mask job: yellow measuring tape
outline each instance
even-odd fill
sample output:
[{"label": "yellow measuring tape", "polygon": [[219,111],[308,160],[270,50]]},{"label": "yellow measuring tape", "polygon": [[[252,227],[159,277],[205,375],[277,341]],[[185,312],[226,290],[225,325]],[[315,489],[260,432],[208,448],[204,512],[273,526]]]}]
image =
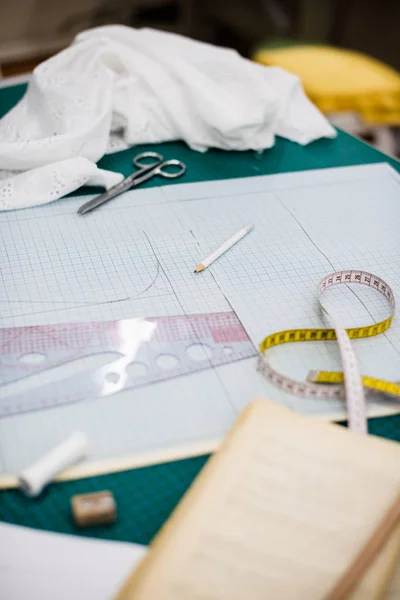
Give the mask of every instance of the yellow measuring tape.
[{"label": "yellow measuring tape", "polygon": [[[367,376],[362,376],[361,379],[364,387],[377,391],[387,393],[387,394],[400,397],[400,384],[390,382],[380,379]],[[326,383],[339,384],[344,382],[344,375],[340,372],[318,371],[311,371],[308,375],[307,380],[316,383]]]},{"label": "yellow measuring tape", "polygon": [[[287,392],[304,397],[327,398],[344,398],[344,374],[340,372],[318,371],[310,371],[306,382],[295,381],[279,373],[271,367],[266,355],[268,350],[273,347],[288,343],[325,341],[338,340],[341,351],[343,367],[348,373],[357,375],[357,365],[353,354],[349,347],[349,341],[344,353],[342,345],[346,346],[346,341],[343,336],[352,339],[366,338],[382,334],[390,328],[393,319],[395,308],[395,302],[393,293],[389,285],[378,277],[363,271],[348,270],[330,274],[321,281],[318,287],[318,299],[328,287],[338,284],[357,283],[370,287],[385,296],[390,305],[391,313],[389,317],[375,324],[362,327],[350,328],[345,330],[340,328],[296,329],[281,331],[267,336],[260,344],[260,350],[259,369],[273,384]],[[395,383],[372,377],[362,376],[361,381],[363,386],[367,389],[386,393],[400,398],[400,385]],[[357,390],[353,389],[355,397],[354,406],[362,404],[363,398],[357,398]],[[341,339],[338,339],[337,331]]]},{"label": "yellow measuring tape", "polygon": [[[263,353],[268,349],[275,346],[286,343],[310,341],[321,341],[336,340],[336,334],[334,329],[296,329],[283,331],[268,336],[261,342],[259,350]],[[360,328],[353,328],[345,329],[351,339],[357,339],[371,337],[379,334],[389,329],[393,318],[392,316],[376,324]]]},{"label": "yellow measuring tape", "polygon": [[[279,332],[267,336],[261,343],[259,347],[260,352],[262,353],[271,348],[285,343],[302,342],[327,341],[336,340],[336,334],[334,329],[294,329]],[[386,331],[390,328],[393,318],[392,316],[376,324],[360,328],[349,328],[345,330],[351,339],[358,339],[372,337],[380,334]],[[362,383],[367,388],[392,395],[400,397],[400,384],[390,382],[380,379],[367,376],[362,376]],[[342,372],[325,371],[310,371],[306,381],[317,383],[336,384],[343,384],[344,380],[344,376]]]}]

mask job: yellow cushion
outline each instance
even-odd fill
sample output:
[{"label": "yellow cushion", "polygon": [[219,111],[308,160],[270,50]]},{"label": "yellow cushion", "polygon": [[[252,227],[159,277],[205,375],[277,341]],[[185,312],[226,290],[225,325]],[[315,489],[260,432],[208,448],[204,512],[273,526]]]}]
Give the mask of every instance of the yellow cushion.
[{"label": "yellow cushion", "polygon": [[253,59],[262,64],[279,66],[299,76],[306,92],[314,103],[325,113],[343,111],[358,112],[367,123],[400,125],[400,74],[393,69],[374,59],[360,53],[323,46],[294,46],[289,48],[266,49],[257,51]]}]

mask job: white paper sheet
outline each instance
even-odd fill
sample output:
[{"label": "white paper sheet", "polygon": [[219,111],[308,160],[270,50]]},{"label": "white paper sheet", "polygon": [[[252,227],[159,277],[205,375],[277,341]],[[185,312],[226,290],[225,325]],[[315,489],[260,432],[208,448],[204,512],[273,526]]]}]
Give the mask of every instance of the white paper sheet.
[{"label": "white paper sheet", "polygon": [[29,598],[40,600],[67,600],[85,598],[85,600],[111,600],[130,572],[145,554],[146,547],[135,544],[96,540],[45,532],[8,524],[0,523],[0,597],[5,600],[25,600]]}]

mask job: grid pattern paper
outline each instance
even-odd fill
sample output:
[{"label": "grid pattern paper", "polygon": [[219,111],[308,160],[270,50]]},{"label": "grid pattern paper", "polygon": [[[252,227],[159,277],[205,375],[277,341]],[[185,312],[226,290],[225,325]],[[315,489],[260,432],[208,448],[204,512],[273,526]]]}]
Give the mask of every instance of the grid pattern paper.
[{"label": "grid pattern paper", "polygon": [[[320,184],[292,190],[261,191],[218,198],[218,209],[225,218],[215,218],[216,198],[194,200],[182,209],[187,225],[193,231],[206,256],[215,246],[214,239],[224,240],[245,224],[255,223],[255,229],[209,268],[220,285],[255,344],[259,344],[264,336],[284,329],[331,326],[323,317],[316,296],[317,283],[329,272],[354,268],[372,272],[386,279],[398,298],[400,290],[399,262],[400,248],[397,232],[400,225],[400,187],[398,177],[388,176],[341,182],[339,178],[324,186]],[[335,287],[324,294],[323,304],[341,325],[348,327],[368,325],[386,318],[390,310],[384,298],[370,289],[354,285]],[[271,349],[269,354],[275,367],[283,373],[304,380],[310,370],[342,370],[336,343],[309,344],[287,345]],[[385,335],[355,342],[362,373],[394,381],[400,371],[400,328],[396,319],[393,326]],[[270,385],[269,396],[277,401],[283,394]],[[298,406],[298,400],[291,406]]]},{"label": "grid pattern paper", "polygon": [[[316,298],[317,282],[330,271],[343,268],[370,270],[388,281],[396,296],[400,297],[399,255],[400,185],[398,176],[386,164],[273,176],[269,176],[136,190],[84,217],[75,214],[84,198],[71,198],[46,206],[0,215],[1,262],[0,323],[3,327],[215,312],[235,310],[254,343],[276,330],[291,328],[324,326]],[[17,471],[66,436],[73,429],[84,429],[92,442],[91,459],[107,459],[206,441],[223,436],[242,407],[256,395],[263,395],[307,414],[328,418],[344,414],[342,402],[300,399],[275,389],[255,370],[256,360],[250,359],[104,398],[3,419],[0,423],[0,468],[3,473]],[[383,297],[360,288],[329,290],[323,300],[346,327],[369,323],[388,315]],[[340,365],[336,343],[292,345],[270,350],[273,363],[281,371],[303,380],[309,369],[339,369]],[[376,339],[356,341],[356,351],[363,374],[397,380],[400,367],[400,329],[396,319],[390,331]],[[202,274],[194,275],[194,266],[240,228],[253,221],[255,229]],[[395,412],[400,405],[381,401],[369,405],[373,414]]]},{"label": "grid pattern paper", "polygon": [[1,312],[0,325],[4,327],[69,322],[160,316],[204,312],[216,312],[229,310],[229,305],[224,299],[215,283],[182,276],[191,272],[198,255],[192,235],[180,224],[173,207],[160,205],[132,206],[115,211],[111,209],[105,217],[104,211],[98,210],[85,217],[78,215],[72,206],[67,214],[57,214],[56,205],[41,210],[35,209],[19,212],[20,219],[1,222],[0,226],[5,258],[1,267],[3,285],[0,291]]}]

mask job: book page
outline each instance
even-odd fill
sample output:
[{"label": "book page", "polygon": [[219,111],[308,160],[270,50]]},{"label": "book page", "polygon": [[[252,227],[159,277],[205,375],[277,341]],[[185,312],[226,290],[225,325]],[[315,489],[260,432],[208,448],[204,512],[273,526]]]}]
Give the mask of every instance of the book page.
[{"label": "book page", "polygon": [[117,600],[184,600],[239,599],[320,600],[328,593],[372,533],[400,489],[400,445],[373,437],[362,436],[335,425],[318,423],[266,401],[257,400],[244,411],[220,450],[205,468],[154,543],[148,555],[121,593]]}]

